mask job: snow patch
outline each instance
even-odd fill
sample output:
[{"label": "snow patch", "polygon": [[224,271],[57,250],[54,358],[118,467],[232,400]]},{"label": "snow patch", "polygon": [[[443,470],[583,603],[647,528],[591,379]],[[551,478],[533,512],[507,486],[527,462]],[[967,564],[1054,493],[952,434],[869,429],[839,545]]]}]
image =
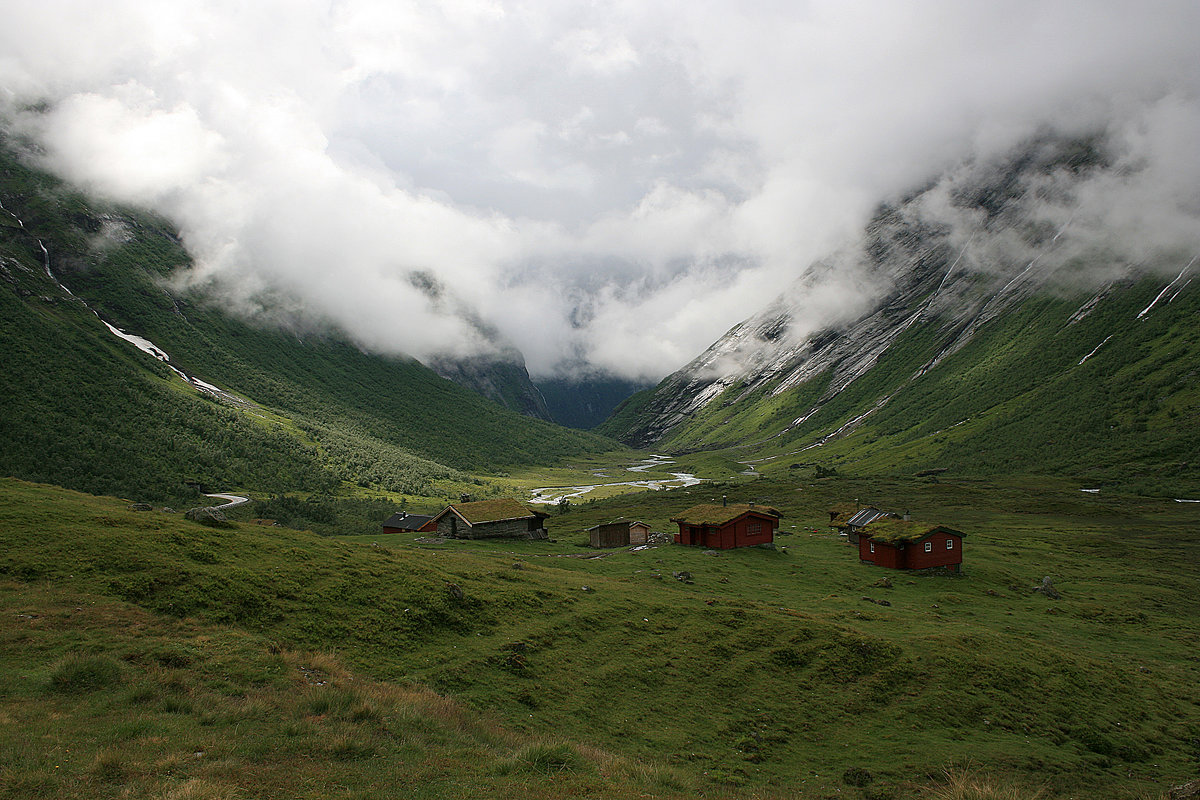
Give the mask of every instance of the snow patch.
[{"label": "snow patch", "polygon": [[1091,351],[1080,360],[1077,365],[1081,365],[1097,353],[1099,349],[1110,340],[1114,336],[1110,334]]},{"label": "snow patch", "polygon": [[[1197,257],[1193,256],[1186,266],[1184,267],[1174,280],[1169,283],[1156,297],[1152,302],[1137,315],[1136,319],[1143,319],[1148,312],[1153,309],[1156,304],[1182,279],[1184,275],[1196,261]],[[1175,299],[1173,294],[1171,299]]]}]

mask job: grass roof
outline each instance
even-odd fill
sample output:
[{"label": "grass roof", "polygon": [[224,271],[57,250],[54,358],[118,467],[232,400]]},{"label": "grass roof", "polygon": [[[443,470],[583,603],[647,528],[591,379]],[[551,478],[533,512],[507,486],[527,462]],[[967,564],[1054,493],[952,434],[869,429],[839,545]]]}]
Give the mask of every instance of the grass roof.
[{"label": "grass roof", "polygon": [[858,504],[846,502],[830,505],[828,510],[831,515],[837,515],[832,518],[836,522],[843,522],[855,514],[861,508]]},{"label": "grass roof", "polygon": [[446,510],[453,509],[456,513],[470,524],[475,524],[528,518],[536,516],[548,516],[544,513],[533,511],[513,498],[500,498],[463,503],[453,504]]},{"label": "grass roof", "polygon": [[691,525],[723,525],[749,512],[753,512],[778,518],[783,516],[780,512],[772,507],[762,505],[734,504],[727,505],[701,504],[689,508],[676,517],[670,518],[671,522],[681,523]]},{"label": "grass roof", "polygon": [[875,542],[892,545],[907,544],[918,541],[929,535],[940,532],[952,534],[961,537],[966,536],[962,532],[941,526],[913,521],[885,518],[871,523],[869,527],[864,530],[863,534]]}]

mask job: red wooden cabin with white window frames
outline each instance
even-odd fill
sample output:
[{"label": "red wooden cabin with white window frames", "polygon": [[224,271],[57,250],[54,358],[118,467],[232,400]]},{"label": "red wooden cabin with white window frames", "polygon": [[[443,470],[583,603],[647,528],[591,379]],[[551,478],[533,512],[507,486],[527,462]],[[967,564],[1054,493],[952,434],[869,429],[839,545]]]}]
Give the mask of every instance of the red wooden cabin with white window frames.
[{"label": "red wooden cabin with white window frames", "polygon": [[913,570],[943,568],[958,572],[963,562],[963,533],[946,527],[922,525],[918,523],[898,520],[888,520],[875,523],[860,534],[858,545],[861,561],[888,568]]}]

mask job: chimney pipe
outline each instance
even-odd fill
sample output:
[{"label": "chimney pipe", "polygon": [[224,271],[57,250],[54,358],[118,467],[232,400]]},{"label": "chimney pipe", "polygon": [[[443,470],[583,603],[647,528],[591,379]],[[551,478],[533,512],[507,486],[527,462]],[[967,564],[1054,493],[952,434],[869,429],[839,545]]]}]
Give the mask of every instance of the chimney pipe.
[{"label": "chimney pipe", "polygon": [[722,495],[722,506],[727,506],[728,504],[728,499],[726,495]]}]

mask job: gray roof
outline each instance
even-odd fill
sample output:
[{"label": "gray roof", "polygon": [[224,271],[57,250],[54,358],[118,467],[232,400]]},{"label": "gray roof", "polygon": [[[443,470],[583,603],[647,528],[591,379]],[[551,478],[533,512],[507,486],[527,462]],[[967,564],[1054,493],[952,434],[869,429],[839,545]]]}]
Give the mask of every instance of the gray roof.
[{"label": "gray roof", "polygon": [[403,512],[398,512],[390,517],[382,523],[382,527],[387,528],[396,528],[404,530],[416,530],[431,520],[433,516],[423,515],[414,515]]},{"label": "gray roof", "polygon": [[858,511],[847,520],[847,525],[853,527],[864,527],[881,518],[888,517],[894,518],[898,516],[893,513],[879,510],[873,507],[868,507]]}]

